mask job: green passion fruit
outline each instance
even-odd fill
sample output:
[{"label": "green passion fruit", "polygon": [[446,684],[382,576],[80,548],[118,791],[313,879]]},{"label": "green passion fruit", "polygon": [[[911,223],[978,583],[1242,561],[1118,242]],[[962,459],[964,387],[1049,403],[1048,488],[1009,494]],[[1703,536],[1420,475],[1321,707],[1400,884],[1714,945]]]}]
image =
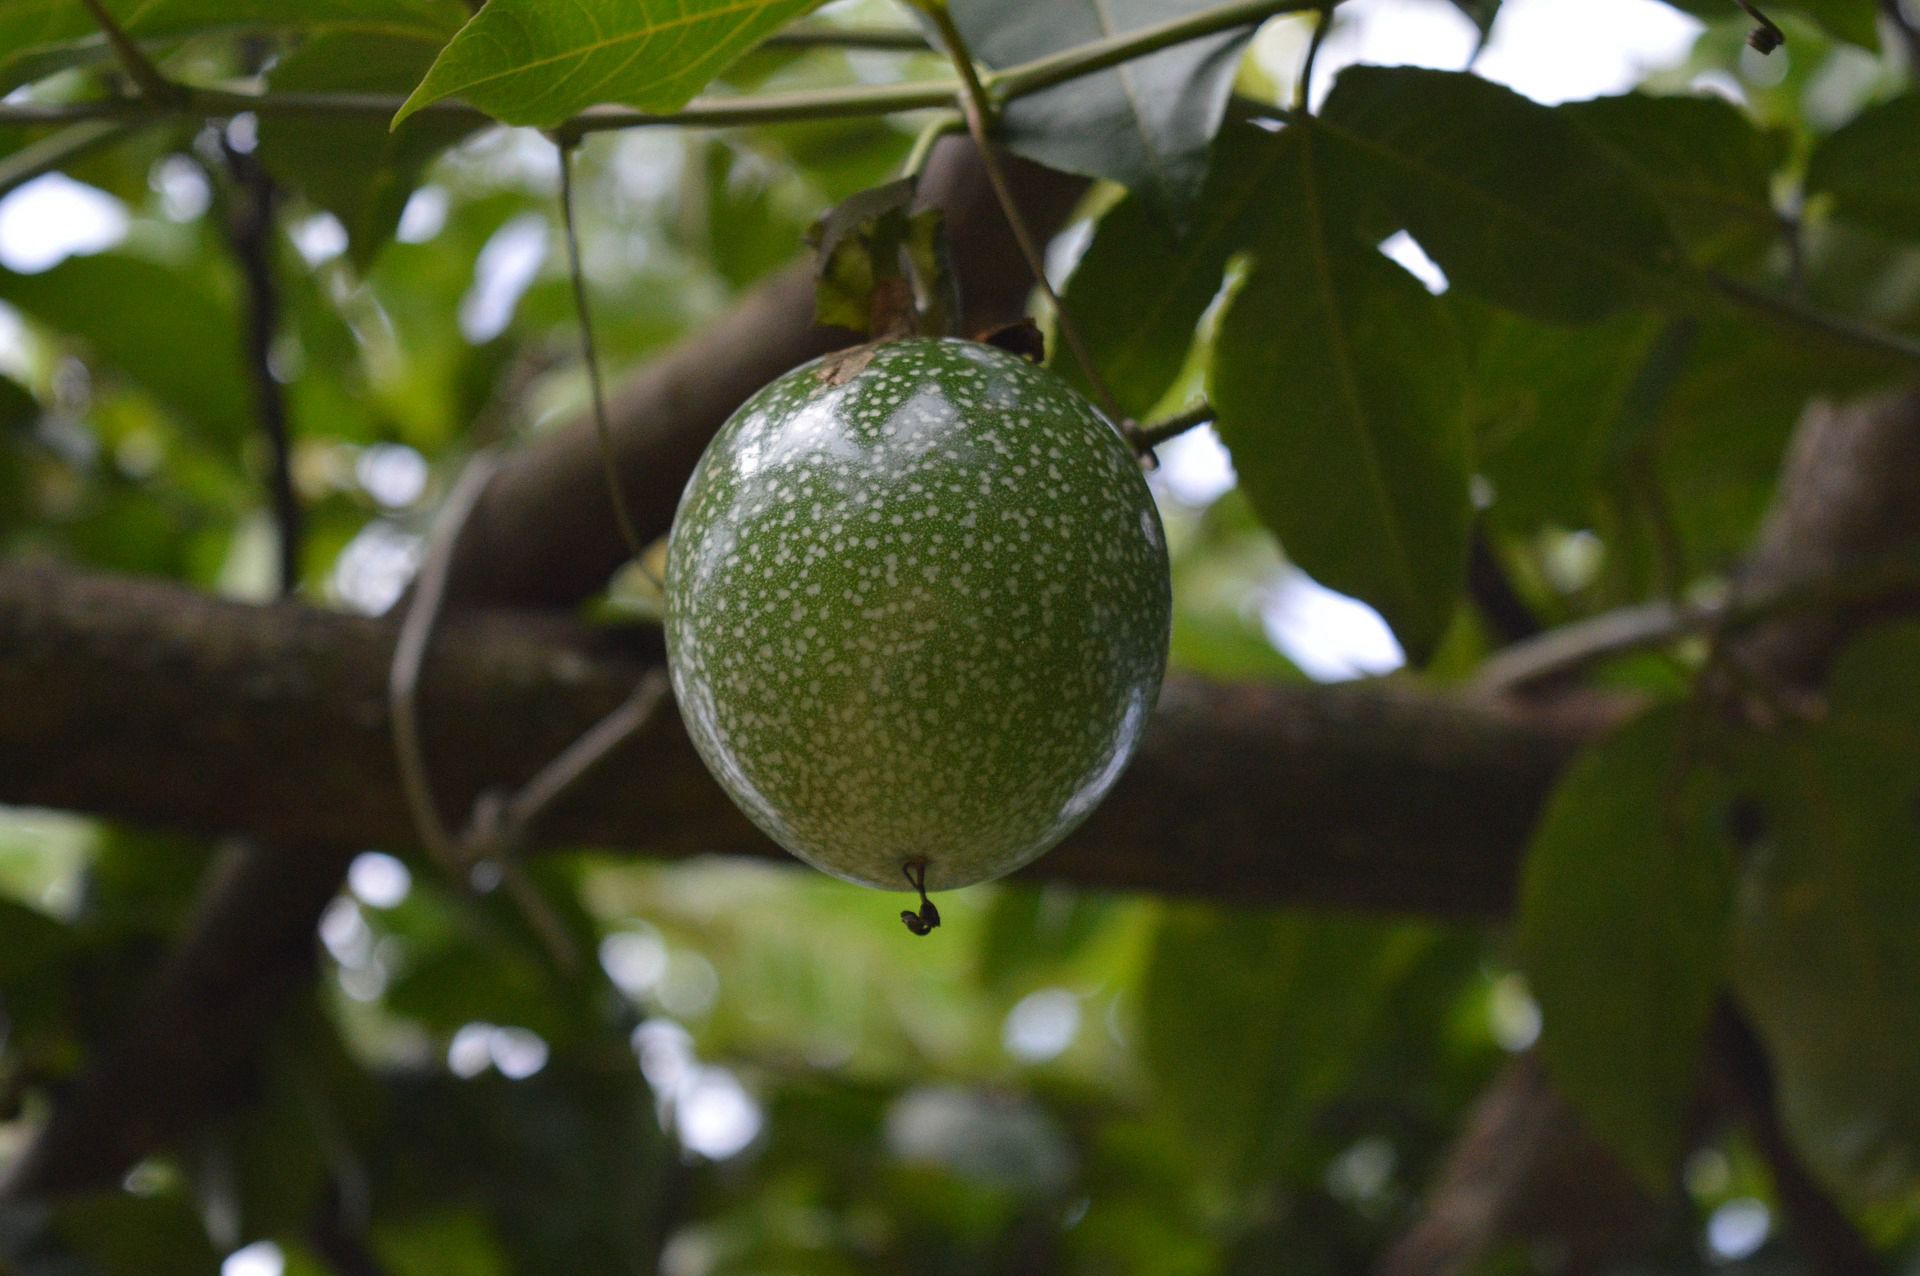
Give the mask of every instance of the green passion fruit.
[{"label": "green passion fruit", "polygon": [[1163,526],[1132,451],[1101,415],[1056,376],[1000,349],[957,339],[904,339],[814,361],[777,379],[744,404],[710,443],[683,495],[670,536],[666,580],[666,636],[673,689],[687,727],[707,766],[752,821],[799,858],[837,877],[882,888],[955,888],[1001,876],[1033,860],[1072,830],[1110,789],[1133,754],[1158,692],[1168,646],[1171,599]]}]

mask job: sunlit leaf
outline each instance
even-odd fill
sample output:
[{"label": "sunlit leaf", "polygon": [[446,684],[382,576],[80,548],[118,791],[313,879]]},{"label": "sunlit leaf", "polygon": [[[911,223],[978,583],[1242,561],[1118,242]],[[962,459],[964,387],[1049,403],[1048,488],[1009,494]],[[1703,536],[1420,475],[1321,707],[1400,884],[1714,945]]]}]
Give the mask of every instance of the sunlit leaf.
[{"label": "sunlit leaf", "polygon": [[396,116],[396,124],[426,104],[456,95],[507,123],[552,127],[586,106],[609,101],[659,113],[679,109],[736,58],[766,36],[818,5],[821,0],[581,0],[557,5],[544,0],[491,0],[447,46]]}]

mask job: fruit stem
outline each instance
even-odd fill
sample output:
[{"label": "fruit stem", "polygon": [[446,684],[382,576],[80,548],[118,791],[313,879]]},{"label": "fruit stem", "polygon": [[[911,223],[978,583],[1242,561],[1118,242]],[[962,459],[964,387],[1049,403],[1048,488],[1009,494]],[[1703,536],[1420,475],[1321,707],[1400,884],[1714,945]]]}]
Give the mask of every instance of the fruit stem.
[{"label": "fruit stem", "polygon": [[924,857],[917,857],[902,863],[903,874],[919,895],[920,907],[918,911],[902,910],[901,919],[911,933],[920,936],[925,936],[941,924],[939,912],[927,895],[924,884],[928,863]]}]

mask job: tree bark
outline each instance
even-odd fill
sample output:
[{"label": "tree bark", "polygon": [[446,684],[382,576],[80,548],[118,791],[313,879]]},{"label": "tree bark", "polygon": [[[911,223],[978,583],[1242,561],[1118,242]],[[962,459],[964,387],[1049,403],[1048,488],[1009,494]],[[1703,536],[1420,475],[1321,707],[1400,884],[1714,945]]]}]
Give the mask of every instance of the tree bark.
[{"label": "tree bark", "polygon": [[[293,604],[246,606],[151,581],[0,567],[0,730],[0,802],[66,808],[210,835],[245,834],[303,859],[340,857],[313,847],[410,849],[417,842],[393,768],[384,686],[397,626]],[[1392,687],[1314,688],[1220,684],[1179,676],[1169,681],[1138,757],[1116,791],[1065,845],[1034,863],[1022,877],[1256,905],[1294,904],[1451,917],[1495,917],[1510,905],[1514,869],[1536,812],[1564,760],[1608,715],[1534,716]],[[422,712],[434,779],[454,828],[484,790],[515,787],[621,700],[659,655],[656,633],[613,636],[559,618],[497,613],[452,617],[436,641],[424,674]],[[673,711],[666,710],[553,809],[534,834],[534,846],[601,845],[664,859],[718,853],[785,859],[712,782]]]}]

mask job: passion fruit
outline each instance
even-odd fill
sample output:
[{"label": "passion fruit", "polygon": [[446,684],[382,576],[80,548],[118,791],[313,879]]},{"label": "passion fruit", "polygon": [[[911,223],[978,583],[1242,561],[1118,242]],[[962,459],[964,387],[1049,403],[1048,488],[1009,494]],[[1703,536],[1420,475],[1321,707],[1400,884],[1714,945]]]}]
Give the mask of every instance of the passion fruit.
[{"label": "passion fruit", "polygon": [[952,339],[909,339],[864,347],[797,367],[750,398],[712,440],[685,490],[671,531],[666,572],[667,649],[675,697],[700,756],[737,804],[765,832],[800,859],[849,881],[898,890],[922,877],[929,891],[1001,877],[1034,859],[1070,832],[1111,789],[1134,752],[1160,687],[1170,629],[1169,569],[1162,524],[1132,451],[1106,419],[1056,376],[996,347]]}]

